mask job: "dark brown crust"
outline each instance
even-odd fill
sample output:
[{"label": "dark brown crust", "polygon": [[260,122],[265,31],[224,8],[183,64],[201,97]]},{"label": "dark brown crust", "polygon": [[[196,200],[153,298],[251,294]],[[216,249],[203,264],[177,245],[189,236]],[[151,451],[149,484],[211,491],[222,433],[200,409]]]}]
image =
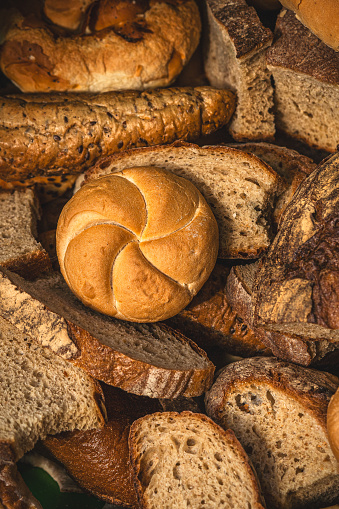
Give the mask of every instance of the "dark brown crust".
[{"label": "dark brown crust", "polygon": [[241,58],[262,47],[269,45],[273,38],[272,32],[263,26],[254,8],[248,6],[245,0],[207,0],[207,4],[216,20],[222,25],[222,28],[226,30],[235,48],[237,58]]},{"label": "dark brown crust", "polygon": [[243,321],[243,316],[236,313],[232,308],[229,300],[226,295],[226,281],[230,270],[229,268],[217,263],[210,277],[203,287],[189,305],[177,315],[166,321],[170,325],[188,336],[200,346],[207,349],[217,345],[230,354],[248,357],[258,355],[270,355],[270,351],[257,335]]},{"label": "dark brown crust", "polygon": [[253,502],[253,509],[264,509],[265,505],[256,476],[245,452],[232,430],[224,430],[204,414],[189,412],[191,411],[185,411],[180,413],[174,412],[158,412],[141,418],[133,422],[130,431],[129,438],[130,460],[132,465],[134,476],[134,483],[138,496],[140,507],[144,509],[149,509],[149,505],[143,496],[143,487],[139,479],[139,475],[141,471],[140,459],[142,455],[138,455],[137,442],[139,427],[144,420],[152,420],[157,418],[157,416],[169,417],[176,419],[180,422],[180,418],[190,418],[191,421],[201,421],[207,424],[213,429],[216,436],[222,436],[226,441],[231,443],[233,448],[236,449],[239,455],[242,459],[243,466],[246,470],[249,478],[248,480],[251,485],[251,490],[255,499]]},{"label": "dark brown crust", "polygon": [[[274,342],[273,332],[280,334],[279,325],[286,323],[296,324],[300,327],[314,324],[323,328],[323,337],[321,330],[317,330],[317,339],[312,340],[305,334],[297,333],[301,342],[309,341],[309,345],[328,341],[328,351],[339,348],[338,334],[339,322],[338,304],[339,294],[339,272],[338,261],[339,245],[338,216],[339,154],[337,153],[326,160],[302,183],[283,216],[278,233],[259,269],[254,290],[254,325],[271,331],[271,338]],[[285,346],[277,344],[277,348],[281,350],[281,355],[286,356],[287,352]],[[297,359],[291,350],[288,355],[291,361]]]},{"label": "dark brown crust", "polygon": [[220,90],[210,87],[157,89],[146,92],[136,92],[132,91],[116,93],[66,95],[58,94],[10,96],[4,97],[0,100],[0,150],[0,178],[9,181],[44,175],[79,174],[107,155],[133,147],[170,143],[178,139],[182,139],[191,141],[216,130],[227,124],[233,114],[235,106],[235,95],[227,90]]},{"label": "dark brown crust", "polygon": [[327,409],[330,399],[339,387],[339,378],[331,374],[300,366],[274,358],[255,357],[250,359],[245,359],[228,365],[222,372],[206,396],[205,401],[207,414],[220,423],[229,394],[234,390],[241,390],[243,386],[253,383],[258,384],[266,384],[285,393],[287,397],[291,397],[305,407],[314,417],[319,424],[326,430],[326,419]]},{"label": "dark brown crust", "polygon": [[335,85],[339,85],[339,53],[330,48],[314,35],[301,23],[296,18],[295,14],[291,11],[283,11],[277,21],[275,33],[275,41],[271,48],[267,51],[267,62],[268,66],[284,68],[308,75],[322,82]]},{"label": "dark brown crust", "polygon": [[52,270],[52,263],[50,257],[45,249],[42,248],[32,253],[28,253],[17,258],[9,260],[2,264],[3,267],[10,271],[14,272],[27,279],[34,279],[44,272]]},{"label": "dark brown crust", "polygon": [[[252,312],[253,314],[252,293],[252,289],[251,282],[246,280],[242,271],[242,266],[234,266],[231,270],[226,282],[226,296],[229,303],[232,307],[247,324],[251,325],[253,321]],[[258,263],[249,264],[252,272],[252,276],[254,279]]]},{"label": "dark brown crust", "polygon": [[42,507],[38,500],[34,497],[27,487],[18,471],[15,463],[0,463],[0,506],[4,509],[42,509]]}]

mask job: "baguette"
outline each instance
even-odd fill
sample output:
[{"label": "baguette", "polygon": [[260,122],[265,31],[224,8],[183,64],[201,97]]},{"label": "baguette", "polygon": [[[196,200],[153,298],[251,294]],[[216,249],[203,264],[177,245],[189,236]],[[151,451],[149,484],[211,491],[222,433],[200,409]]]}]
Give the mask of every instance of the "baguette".
[{"label": "baguette", "polygon": [[29,178],[40,175],[67,174],[81,173],[102,157],[127,148],[170,143],[178,139],[193,141],[226,125],[230,119],[235,107],[235,95],[227,90],[218,90],[212,87],[153,89],[147,92],[132,91],[100,94],[45,94],[30,94],[3,97],[0,102],[0,178],[7,181]]},{"label": "baguette", "polygon": [[80,367],[99,380],[132,393],[157,398],[173,398],[180,395],[188,397],[201,395],[212,383],[214,367],[205,354],[196,344],[162,324],[139,324],[115,319],[95,312],[81,304],[71,292],[60,274],[56,273],[30,282],[4,270],[0,270],[0,314],[5,318],[42,345],[49,348],[62,357]]}]

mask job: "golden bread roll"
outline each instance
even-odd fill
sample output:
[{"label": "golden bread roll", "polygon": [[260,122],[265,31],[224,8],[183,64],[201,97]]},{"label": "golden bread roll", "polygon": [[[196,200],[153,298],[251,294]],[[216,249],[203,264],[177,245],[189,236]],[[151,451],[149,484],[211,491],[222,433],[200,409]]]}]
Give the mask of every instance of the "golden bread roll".
[{"label": "golden bread roll", "polygon": [[201,25],[199,10],[194,0],[169,0],[165,1],[153,0],[102,0],[89,2],[76,0],[75,2],[57,0],[53,2],[48,1],[41,8],[27,14],[23,14],[23,9],[11,10],[10,23],[0,30],[4,33],[0,57],[0,65],[3,73],[24,92],[49,92],[53,91],[90,92],[100,92],[118,90],[142,90],[149,88],[168,86],[179,74],[194,52],[200,39]]},{"label": "golden bread roll", "polygon": [[327,426],[330,443],[332,448],[333,452],[339,462],[339,388],[332,397],[328,406],[327,415]]},{"label": "golden bread roll", "polygon": [[57,253],[61,271],[70,288],[83,303],[100,312],[125,320],[139,322],[154,322],[174,316],[186,306],[208,278],[215,264],[218,251],[218,229],[216,221],[204,198],[192,183],[167,171],[151,167],[137,167],[121,171],[98,179],[83,186],[64,207],[59,218],[56,237]]}]

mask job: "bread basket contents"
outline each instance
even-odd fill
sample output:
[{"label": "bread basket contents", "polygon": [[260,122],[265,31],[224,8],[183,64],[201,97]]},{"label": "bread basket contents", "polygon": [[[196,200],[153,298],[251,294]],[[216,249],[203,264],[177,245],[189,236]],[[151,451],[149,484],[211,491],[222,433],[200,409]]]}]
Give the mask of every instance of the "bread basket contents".
[{"label": "bread basket contents", "polygon": [[57,229],[57,252],[61,271],[69,286],[82,302],[96,310],[121,319],[138,322],[153,322],[165,319],[176,314],[188,304],[207,279],[215,264],[218,251],[218,229],[216,221],[204,198],[190,181],[166,171],[152,167],[137,167],[94,180],[81,188],[65,206],[60,216]]},{"label": "bread basket contents", "polygon": [[49,92],[54,91],[99,92],[128,89],[141,90],[152,87],[167,86],[173,81],[191,57],[199,42],[201,25],[198,7],[193,0],[150,1],[144,0],[104,0],[88,2],[66,2],[58,0],[42,2],[36,8],[23,15],[22,9],[10,10],[7,15],[10,20],[3,35],[3,41],[0,62],[1,70],[24,92]]},{"label": "bread basket contents", "polygon": [[3,97],[0,103],[0,178],[10,181],[34,177],[38,175],[77,174],[82,172],[104,156],[133,147],[170,143],[178,139],[193,141],[226,125],[232,116],[235,106],[235,95],[227,90],[220,90],[208,86],[193,88],[189,87],[160,89],[144,92],[109,92],[102,94],[26,94]]},{"label": "bread basket contents", "polygon": [[236,509],[242,509],[246,507],[264,508],[264,504],[259,486],[246,454],[231,430],[224,431],[205,415],[188,412],[163,412],[145,416],[132,423],[129,439],[131,460],[134,472],[135,484],[140,506],[149,509],[155,509],[161,507],[175,508],[182,507],[232,507]]},{"label": "bread basket contents", "polygon": [[206,396],[206,407],[208,415],[226,429],[232,429],[252,461],[258,475],[267,505],[270,509],[276,509],[302,507],[322,507],[337,502],[339,497],[339,465],[330,447],[326,425],[326,414],[330,399],[339,387],[339,378],[328,373],[302,367],[273,358],[258,358],[254,357],[230,364],[223,370]]}]

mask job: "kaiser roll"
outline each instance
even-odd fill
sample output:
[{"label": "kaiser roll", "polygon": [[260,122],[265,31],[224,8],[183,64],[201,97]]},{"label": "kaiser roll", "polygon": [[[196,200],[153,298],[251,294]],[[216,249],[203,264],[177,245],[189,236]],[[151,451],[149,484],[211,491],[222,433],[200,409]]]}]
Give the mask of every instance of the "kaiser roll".
[{"label": "kaiser roll", "polygon": [[332,397],[328,406],[327,415],[327,426],[330,443],[332,448],[333,452],[339,462],[339,388]]},{"label": "kaiser roll", "polygon": [[95,180],[83,186],[65,206],[59,218],[56,237],[58,258],[62,274],[71,289],[83,303],[96,310],[114,317],[134,322],[153,322],[174,316],[188,304],[207,279],[215,264],[218,251],[218,229],[216,221],[204,198],[192,183],[167,171],[151,167],[139,167],[124,170]]}]

